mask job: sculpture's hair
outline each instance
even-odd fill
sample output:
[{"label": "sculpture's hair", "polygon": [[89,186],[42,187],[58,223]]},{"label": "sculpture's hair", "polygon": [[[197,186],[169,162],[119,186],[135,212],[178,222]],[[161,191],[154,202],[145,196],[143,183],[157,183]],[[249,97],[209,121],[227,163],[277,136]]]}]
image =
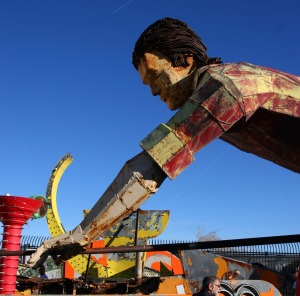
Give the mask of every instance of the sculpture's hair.
[{"label": "sculpture's hair", "polygon": [[221,58],[210,58],[206,53],[207,49],[197,34],[183,22],[179,20],[170,18],[164,18],[155,22],[146,29],[141,35],[137,41],[132,56],[132,63],[137,70],[139,59],[143,56],[145,52],[149,52],[158,51],[169,58],[173,67],[181,66],[185,67],[188,66],[186,59],[187,56],[193,56],[195,61],[197,62],[197,66],[202,66],[214,63],[221,64]]}]

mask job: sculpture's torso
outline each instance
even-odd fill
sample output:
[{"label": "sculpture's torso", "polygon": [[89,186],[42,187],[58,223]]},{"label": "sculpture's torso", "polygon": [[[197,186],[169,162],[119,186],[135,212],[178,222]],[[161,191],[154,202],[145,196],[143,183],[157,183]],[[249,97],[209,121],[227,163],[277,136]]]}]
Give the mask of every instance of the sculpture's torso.
[{"label": "sculpture's torso", "polygon": [[193,161],[193,155],[210,142],[218,137],[244,151],[249,152],[278,164],[293,171],[300,172],[300,78],[278,71],[245,63],[213,65],[198,69],[198,75],[196,79],[196,89],[192,96],[164,127],[170,130],[162,132],[162,125],[151,133],[141,144],[144,149],[150,154],[170,178],[174,178]]}]

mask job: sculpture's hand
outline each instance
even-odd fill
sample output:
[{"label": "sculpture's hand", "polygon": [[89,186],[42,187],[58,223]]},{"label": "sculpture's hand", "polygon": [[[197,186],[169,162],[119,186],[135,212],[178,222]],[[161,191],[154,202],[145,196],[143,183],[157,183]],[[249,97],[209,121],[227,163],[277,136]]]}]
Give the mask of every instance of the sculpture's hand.
[{"label": "sculpture's hand", "polygon": [[42,244],[30,258],[27,263],[27,266],[36,269],[45,262],[49,255],[50,256],[52,257],[56,265],[58,265],[66,261],[79,254],[83,253],[86,249],[86,248],[81,246],[77,244],[72,244],[68,245],[63,248],[58,246],[48,249]]},{"label": "sculpture's hand", "polygon": [[41,245],[41,246],[37,248],[37,249],[31,256],[26,265],[31,268],[36,269],[45,262],[45,261],[50,254],[50,250],[46,248],[44,244]]},{"label": "sculpture's hand", "polygon": [[59,265],[63,262],[75,256],[84,252],[89,243],[84,240],[84,236],[82,232],[80,227],[78,226],[74,231],[65,233],[61,235],[55,237],[44,241],[31,256],[27,262],[27,266],[35,269],[44,263],[48,256],[51,256],[54,260],[55,264]]}]

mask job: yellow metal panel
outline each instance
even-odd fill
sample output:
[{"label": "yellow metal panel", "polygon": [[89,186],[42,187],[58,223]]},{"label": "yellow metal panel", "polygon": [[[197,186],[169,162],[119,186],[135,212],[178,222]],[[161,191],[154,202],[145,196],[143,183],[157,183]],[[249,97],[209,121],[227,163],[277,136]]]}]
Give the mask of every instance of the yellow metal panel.
[{"label": "yellow metal panel", "polygon": [[[66,232],[61,222],[58,212],[56,198],[57,190],[59,182],[64,172],[71,163],[72,163],[73,159],[70,154],[66,154],[57,164],[52,172],[51,176],[48,183],[47,188],[46,196],[51,204],[46,217],[47,219],[48,226],[51,236],[54,237]],[[73,268],[79,273],[81,274],[86,271],[87,266],[88,262],[88,255],[78,255],[69,260],[68,261]],[[95,268],[91,271],[95,273],[95,276],[106,276],[106,268],[99,264],[95,262]]]}]

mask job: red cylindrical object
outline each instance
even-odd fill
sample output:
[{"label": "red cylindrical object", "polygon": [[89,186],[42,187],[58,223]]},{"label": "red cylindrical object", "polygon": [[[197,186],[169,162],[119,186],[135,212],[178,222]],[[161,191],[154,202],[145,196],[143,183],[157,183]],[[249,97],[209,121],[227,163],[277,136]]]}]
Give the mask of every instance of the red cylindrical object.
[{"label": "red cylindrical object", "polygon": [[298,267],[298,271],[296,279],[296,296],[300,296],[300,274],[299,265]]},{"label": "red cylindrical object", "polygon": [[[13,251],[20,250],[20,246],[21,234],[23,226],[33,214],[43,203],[41,200],[25,198],[26,197],[6,196],[0,196],[0,220],[2,221],[4,229],[2,243],[2,250]],[[19,256],[4,256],[0,258],[0,294],[15,294]]]}]

